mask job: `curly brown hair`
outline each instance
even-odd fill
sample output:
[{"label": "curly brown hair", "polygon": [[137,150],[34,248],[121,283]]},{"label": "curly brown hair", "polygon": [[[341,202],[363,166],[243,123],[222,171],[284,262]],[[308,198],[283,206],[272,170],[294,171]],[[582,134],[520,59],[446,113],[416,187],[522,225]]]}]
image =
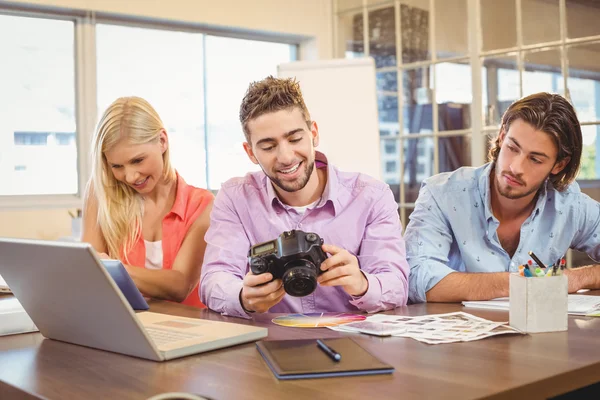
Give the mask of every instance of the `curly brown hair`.
[{"label": "curly brown hair", "polygon": [[[542,92],[530,95],[512,103],[503,115],[500,132],[508,132],[510,126],[513,121],[520,119],[531,125],[537,130],[549,134],[553,139],[558,149],[557,163],[570,156],[569,161],[562,171],[550,177],[553,186],[559,191],[565,190],[576,177],[579,171],[582,151],[582,134],[580,124],[573,107],[563,96]],[[489,161],[496,163],[501,147],[501,134],[491,140],[488,156]]]},{"label": "curly brown hair", "polygon": [[309,129],[311,125],[310,115],[304,102],[299,84],[294,78],[279,79],[269,75],[268,77],[260,81],[252,82],[249,86],[240,106],[239,117],[247,142],[251,144],[250,133],[248,126],[248,122],[264,114],[284,110],[290,110],[297,106],[301,111]]}]

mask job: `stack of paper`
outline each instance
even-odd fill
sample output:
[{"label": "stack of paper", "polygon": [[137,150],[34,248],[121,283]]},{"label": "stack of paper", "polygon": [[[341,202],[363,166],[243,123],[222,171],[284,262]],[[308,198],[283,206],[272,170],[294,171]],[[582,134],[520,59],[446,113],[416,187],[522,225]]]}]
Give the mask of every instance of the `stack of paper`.
[{"label": "stack of paper", "polygon": [[0,336],[14,334],[39,331],[35,325],[16,298],[10,298],[8,299],[4,299],[0,301]]},{"label": "stack of paper", "polygon": [[[578,295],[568,295],[568,313],[572,315],[586,315],[600,312],[600,296]],[[501,310],[509,310],[509,300],[508,296],[503,298],[498,298],[487,301],[463,301],[462,304],[466,307]]]},{"label": "stack of paper", "polygon": [[411,338],[429,344],[437,344],[472,341],[502,334],[512,334],[521,332],[507,325],[507,322],[496,322],[483,319],[464,312],[456,312],[452,313],[420,316],[415,317],[391,315],[376,315],[370,316],[364,321],[356,322],[328,328],[330,329],[343,332],[358,332],[381,336],[394,336]]}]

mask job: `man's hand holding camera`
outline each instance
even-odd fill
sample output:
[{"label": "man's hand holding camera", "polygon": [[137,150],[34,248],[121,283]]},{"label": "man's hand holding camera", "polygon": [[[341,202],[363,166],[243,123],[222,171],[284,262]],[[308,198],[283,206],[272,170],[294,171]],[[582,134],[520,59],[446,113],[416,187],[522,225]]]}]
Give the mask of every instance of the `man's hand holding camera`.
[{"label": "man's hand holding camera", "polygon": [[246,311],[263,313],[268,311],[272,307],[280,302],[286,293],[281,279],[276,279],[272,281],[273,277],[271,273],[265,273],[256,275],[249,271],[243,280],[243,285],[240,297],[243,307]]},{"label": "man's hand holding camera", "polygon": [[318,283],[323,286],[341,286],[345,292],[355,297],[359,297],[365,294],[368,288],[368,282],[365,276],[361,271],[359,266],[358,259],[348,251],[332,245],[324,244],[322,247],[323,251],[332,255],[321,264],[320,268],[323,272],[317,279]]},{"label": "man's hand holding camera", "polygon": [[[301,297],[311,294],[319,283],[323,286],[341,286],[346,293],[356,297],[364,295],[368,288],[368,281],[360,269],[358,259],[347,250],[331,245],[323,244],[323,239],[314,233],[293,230],[283,232],[277,239],[252,246],[248,254],[250,271],[243,280],[243,286],[239,296],[242,307],[248,312],[265,312],[281,301],[286,293],[295,297]],[[327,253],[331,254],[331,258],[327,258]]]}]

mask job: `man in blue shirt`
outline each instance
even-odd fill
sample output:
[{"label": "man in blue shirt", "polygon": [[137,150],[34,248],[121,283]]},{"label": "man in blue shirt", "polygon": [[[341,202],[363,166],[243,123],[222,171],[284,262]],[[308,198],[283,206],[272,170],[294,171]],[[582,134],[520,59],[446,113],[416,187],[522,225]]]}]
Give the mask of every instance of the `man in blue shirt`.
[{"label": "man in blue shirt", "polygon": [[[411,269],[409,285],[409,298],[411,302],[457,302],[465,300],[484,300],[508,296],[509,272],[518,272],[518,266],[528,262],[530,250],[546,265],[552,264],[571,248],[586,252],[593,260],[600,260],[600,203],[583,194],[575,180],[579,169],[582,150],[582,135],[580,125],[573,108],[563,97],[553,94],[539,93],[524,98],[512,104],[504,114],[500,131],[488,154],[491,162],[478,168],[467,167],[448,173],[439,174],[424,181],[405,233],[408,259]],[[600,266],[595,265],[565,271],[569,278],[569,293],[584,288],[600,288]]]}]

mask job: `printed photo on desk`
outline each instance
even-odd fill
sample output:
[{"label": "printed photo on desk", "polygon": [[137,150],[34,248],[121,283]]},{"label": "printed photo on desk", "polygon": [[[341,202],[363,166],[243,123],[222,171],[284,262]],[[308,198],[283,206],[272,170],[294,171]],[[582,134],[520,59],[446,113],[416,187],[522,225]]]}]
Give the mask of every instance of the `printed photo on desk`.
[{"label": "printed photo on desk", "polygon": [[[362,323],[352,323],[328,328],[342,332],[357,332],[380,336],[390,336],[411,338],[427,344],[439,344],[472,341],[503,334],[520,334],[521,332],[507,325],[507,322],[494,322],[463,312],[456,312],[452,313],[420,316],[415,317],[388,315],[383,314],[370,316]],[[370,323],[367,327],[364,322]]]}]

